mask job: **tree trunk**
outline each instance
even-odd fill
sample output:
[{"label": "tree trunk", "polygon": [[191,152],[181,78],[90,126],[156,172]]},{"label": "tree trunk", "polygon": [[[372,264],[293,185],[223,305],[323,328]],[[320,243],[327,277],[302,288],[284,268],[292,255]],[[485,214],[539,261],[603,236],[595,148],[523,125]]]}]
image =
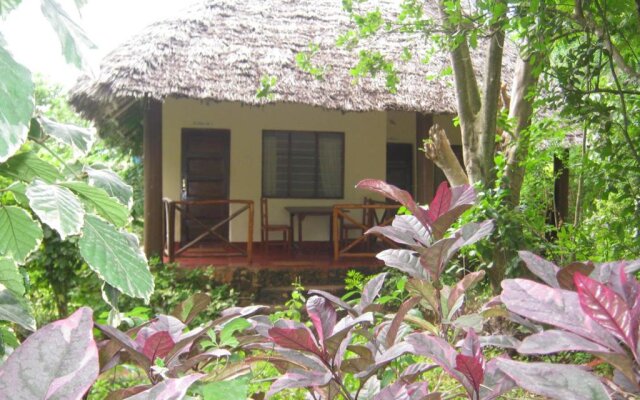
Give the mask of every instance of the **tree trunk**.
[{"label": "tree trunk", "polygon": [[[513,208],[519,204],[520,196],[525,170],[522,162],[528,156],[530,141],[528,130],[533,112],[533,99],[530,95],[536,87],[539,75],[535,71],[534,65],[529,61],[519,57],[515,70],[510,103],[509,117],[515,121],[513,133],[506,136],[506,168],[502,186],[509,192],[506,199],[507,207]],[[505,277],[508,261],[516,256],[516,249],[508,248],[500,245],[499,240],[494,247],[493,256],[493,267],[486,272],[495,294],[501,291],[500,283]],[[543,57],[537,57],[538,61]]]}]

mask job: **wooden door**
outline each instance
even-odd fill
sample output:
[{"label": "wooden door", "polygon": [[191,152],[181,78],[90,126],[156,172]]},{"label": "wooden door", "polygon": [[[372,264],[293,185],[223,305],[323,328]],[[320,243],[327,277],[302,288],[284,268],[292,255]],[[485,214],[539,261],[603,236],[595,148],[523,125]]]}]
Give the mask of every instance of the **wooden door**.
[{"label": "wooden door", "polygon": [[[230,132],[226,130],[196,129],[182,129],[182,200],[198,200],[229,199],[230,145]],[[183,213],[181,222],[182,232],[181,238],[183,243],[189,242],[208,229],[227,218],[229,214],[228,204],[223,205],[205,206],[192,205]],[[228,223],[215,231],[222,236],[228,238]],[[210,234],[206,240],[211,241],[215,239]]]}]

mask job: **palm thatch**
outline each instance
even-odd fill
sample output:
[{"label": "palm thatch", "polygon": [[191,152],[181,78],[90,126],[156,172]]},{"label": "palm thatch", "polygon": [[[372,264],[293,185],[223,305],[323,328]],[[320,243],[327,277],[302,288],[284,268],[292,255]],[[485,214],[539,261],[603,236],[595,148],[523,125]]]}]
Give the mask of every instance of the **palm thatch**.
[{"label": "palm thatch", "polygon": [[[298,103],[345,111],[402,110],[430,113],[455,113],[455,96],[451,76],[428,79],[448,68],[449,60],[446,54],[434,54],[428,63],[421,62],[431,45],[420,35],[412,36],[398,32],[388,32],[382,40],[366,40],[359,45],[363,48],[373,48],[397,62],[396,67],[400,81],[396,93],[389,93],[383,74],[373,77],[362,78],[355,84],[350,70],[357,62],[357,50],[336,47],[336,38],[354,27],[339,0],[203,0],[176,16],[153,24],[106,56],[96,77],[83,77],[72,91],[71,102],[85,116],[98,121],[121,112],[137,100],[146,96],[160,100],[170,97],[239,102],[254,105],[276,102]],[[311,62],[326,69],[321,79],[315,78],[296,65],[296,54],[309,50],[310,43],[318,46]],[[276,77],[271,98],[257,98],[256,93],[262,77]],[[399,12],[398,2],[390,0],[369,1],[387,16]],[[477,66],[482,67],[481,50],[473,54]],[[413,55],[408,61],[400,61],[403,55]],[[505,78],[511,75],[510,67],[504,71]],[[436,14],[435,6],[424,13]]]}]

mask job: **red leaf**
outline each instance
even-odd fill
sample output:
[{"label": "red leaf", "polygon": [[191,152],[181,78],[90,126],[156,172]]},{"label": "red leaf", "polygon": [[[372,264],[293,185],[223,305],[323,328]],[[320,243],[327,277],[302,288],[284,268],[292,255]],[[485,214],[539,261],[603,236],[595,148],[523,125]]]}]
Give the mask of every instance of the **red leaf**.
[{"label": "red leaf", "polygon": [[[478,393],[484,377],[483,367],[481,363],[475,357],[467,356],[459,353],[456,357],[456,364],[455,369],[460,372],[469,380],[473,387],[476,393]],[[473,399],[477,396],[472,396]]]},{"label": "red leaf", "polygon": [[268,332],[270,340],[283,347],[296,350],[308,351],[320,356],[322,355],[322,351],[319,349],[318,345],[312,335],[311,331],[307,328],[286,328],[272,327]]},{"label": "red leaf", "polygon": [[633,318],[627,305],[621,297],[611,289],[601,283],[579,273],[574,274],[574,282],[577,289],[581,308],[587,315],[609,331],[614,335],[624,341],[635,354],[637,341],[637,330],[634,330]]},{"label": "red leaf", "polygon": [[168,331],[161,331],[155,333],[144,339],[141,347],[141,351],[148,359],[152,361],[156,358],[165,358],[173,348],[175,343]]},{"label": "red leaf", "polygon": [[436,194],[434,198],[430,204],[427,213],[429,217],[431,222],[436,221],[440,216],[444,214],[449,210],[451,203],[451,191],[446,181],[443,181],[439,186],[437,190]]}]

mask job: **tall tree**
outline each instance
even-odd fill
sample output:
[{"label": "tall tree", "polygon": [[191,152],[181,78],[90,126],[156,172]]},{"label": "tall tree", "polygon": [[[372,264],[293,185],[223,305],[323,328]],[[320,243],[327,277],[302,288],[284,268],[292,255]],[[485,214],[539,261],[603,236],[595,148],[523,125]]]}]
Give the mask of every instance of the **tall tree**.
[{"label": "tall tree", "polygon": [[[346,0],[342,2],[361,32],[369,36],[372,29],[383,35],[390,26],[411,33],[420,32],[441,49],[449,53],[456,91],[458,116],[461,127],[464,162],[463,167],[453,158],[443,131],[431,129],[432,140],[425,145],[426,155],[442,170],[453,185],[464,183],[465,179],[486,189],[498,186],[508,194],[502,200],[504,207],[513,208],[518,205],[525,172],[524,162],[531,151],[529,130],[534,112],[534,104],[540,93],[539,82],[542,74],[550,72],[558,61],[556,55],[565,46],[567,40],[578,41],[589,35],[593,37],[612,64],[609,75],[617,85],[612,90],[620,95],[621,105],[624,109],[624,93],[621,82],[638,80],[638,64],[633,49],[621,50],[620,45],[629,47],[629,42],[618,41],[614,32],[623,28],[612,25],[607,9],[628,17],[637,15],[637,10],[630,1],[597,0],[593,1],[577,0],[572,4],[554,1],[482,0],[467,3],[457,0],[402,0],[399,19],[384,24],[378,23],[379,13],[358,11],[358,2]],[[514,251],[498,241],[489,275],[494,288],[498,288],[506,269],[507,261]],[[517,61],[510,85],[510,96],[505,96],[502,73],[506,61],[511,61],[514,57],[504,57],[506,49],[515,49]],[[636,145],[626,129],[621,129],[633,158],[638,159]],[[472,53],[484,50],[484,69],[478,74]],[[494,160],[499,152],[505,159],[504,167],[497,171]],[[502,110],[508,110],[506,123],[499,127],[497,122]],[[627,31],[639,25],[626,19]],[[360,52],[361,58],[371,57],[368,52]],[[547,93],[559,85],[546,86]],[[382,68],[392,75],[394,68]],[[430,11],[437,7],[437,18]],[[478,38],[486,45],[478,47]],[[386,59],[389,65],[396,61]],[[393,83],[398,79],[386,79]],[[502,139],[496,142],[500,132]],[[368,65],[361,60],[360,65]]]}]

